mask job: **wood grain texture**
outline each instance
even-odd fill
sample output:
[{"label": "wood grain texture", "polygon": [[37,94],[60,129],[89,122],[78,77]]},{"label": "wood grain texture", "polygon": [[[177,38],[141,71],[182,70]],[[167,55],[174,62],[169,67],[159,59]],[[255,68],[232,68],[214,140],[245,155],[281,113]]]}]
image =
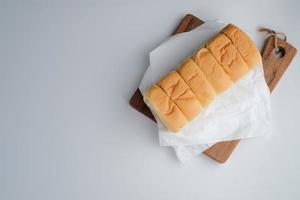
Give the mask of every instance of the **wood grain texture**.
[{"label": "wood grain texture", "polygon": [[211,147],[207,149],[207,150],[203,153],[210,157],[216,161],[221,163],[225,163],[230,156],[233,151],[238,144],[240,140],[231,140],[233,141],[228,141],[220,142],[215,144]]},{"label": "wood grain texture", "polygon": [[187,14],[180,23],[179,25],[172,35],[179,34],[177,33],[187,32],[203,24],[205,22],[196,17],[190,14]]},{"label": "wood grain texture", "polygon": [[[270,91],[272,91],[287,68],[297,51],[294,47],[287,43],[279,39],[278,40],[279,47],[283,50],[284,56],[280,59],[276,57],[273,50],[274,44],[274,37],[269,37],[266,41],[264,46],[262,55],[266,81],[269,85]],[[238,144],[240,140],[229,141],[221,142],[217,143],[205,151],[204,153],[216,161],[222,163],[226,162]],[[152,114],[150,110],[144,102],[142,95],[138,88],[130,100],[130,104],[132,107],[151,119],[151,120],[156,121]],[[188,13],[183,19],[173,34],[175,34],[189,31],[199,26],[205,22],[192,15]]]},{"label": "wood grain texture", "polygon": [[279,58],[276,55],[274,51],[274,36],[269,36],[266,41],[262,52],[262,56],[264,68],[265,78],[271,92],[274,88],[282,76],[289,65],[296,54],[297,53],[297,49],[291,45],[289,43],[285,42],[279,38],[277,38],[278,44],[279,49],[281,49],[283,57]]},{"label": "wood grain texture", "polygon": [[153,115],[148,106],[144,103],[142,94],[138,87],[133,96],[131,98],[129,103],[132,107],[140,112],[152,120],[156,122],[156,121]]}]

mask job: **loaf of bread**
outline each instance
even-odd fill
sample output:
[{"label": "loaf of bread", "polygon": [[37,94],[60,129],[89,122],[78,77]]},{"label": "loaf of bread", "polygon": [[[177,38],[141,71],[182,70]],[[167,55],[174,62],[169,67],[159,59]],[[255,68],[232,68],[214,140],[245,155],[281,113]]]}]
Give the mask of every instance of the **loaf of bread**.
[{"label": "loaf of bread", "polygon": [[159,119],[163,122],[167,129],[173,132],[177,132],[197,116],[203,108],[209,105],[217,95],[226,90],[233,84],[246,74],[249,70],[255,67],[261,60],[261,56],[253,41],[242,31],[234,25],[229,24],[214,37],[203,47],[197,50],[191,57],[186,59],[176,70],[172,71],[155,84],[149,87],[143,95],[145,102]]}]

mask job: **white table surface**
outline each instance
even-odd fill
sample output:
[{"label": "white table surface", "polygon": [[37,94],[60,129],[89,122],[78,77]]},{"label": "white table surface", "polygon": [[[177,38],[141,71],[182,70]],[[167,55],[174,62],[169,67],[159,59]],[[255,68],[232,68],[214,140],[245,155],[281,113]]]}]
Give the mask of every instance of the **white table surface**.
[{"label": "white table surface", "polygon": [[174,200],[195,199],[300,199],[300,117],[300,81],[299,54],[295,58],[272,95],[273,134],[269,137],[242,141],[227,163],[220,165],[203,155],[183,165],[177,159],[172,149],[159,146],[154,123],[128,106],[128,101],[135,90],[148,64],[148,53],[157,45],[172,33],[179,22],[186,13],[191,13],[205,20],[217,18],[235,23],[245,29],[250,29],[264,25],[286,33],[290,42],[300,50],[300,1],[226,1],[220,2],[215,0],[203,1],[144,0],[116,1],[8,1],[2,0],[0,7],[0,200],[53,200],[122,199],[139,200],[170,199]]}]

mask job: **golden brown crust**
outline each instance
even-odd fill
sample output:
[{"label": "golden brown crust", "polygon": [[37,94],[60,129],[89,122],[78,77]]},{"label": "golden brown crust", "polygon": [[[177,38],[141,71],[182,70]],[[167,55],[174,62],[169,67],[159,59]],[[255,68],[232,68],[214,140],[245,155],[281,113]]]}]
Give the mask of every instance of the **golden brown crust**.
[{"label": "golden brown crust", "polygon": [[252,68],[256,66],[261,60],[261,55],[254,43],[247,34],[237,27],[232,24],[228,24],[221,32],[227,36],[237,48],[243,58],[248,65],[249,68]]},{"label": "golden brown crust", "polygon": [[177,106],[165,93],[160,87],[155,84],[154,83],[144,94],[144,100],[146,104],[150,107],[161,120],[167,128],[169,130],[173,132],[177,132],[187,123],[187,119],[181,111]]},{"label": "golden brown crust", "polygon": [[233,81],[237,81],[239,79],[249,71],[248,65],[245,62],[242,58],[237,49],[227,37],[223,34],[219,33],[217,36],[210,40],[206,46],[207,48],[211,53],[217,61],[223,68]]},{"label": "golden brown crust", "polygon": [[208,50],[208,49],[204,48],[200,48],[192,57],[192,58],[197,65],[198,65],[200,69],[206,77],[209,82],[212,86],[215,89],[216,93],[220,93],[226,90],[232,84],[232,80],[230,78],[225,72]]},{"label": "golden brown crust", "polygon": [[173,71],[161,79],[158,83],[151,86],[144,94],[144,101],[159,118],[170,131],[177,132],[190,121],[198,115],[202,108],[202,106],[206,106],[214,99],[216,95],[226,90],[236,81],[248,72],[250,68],[254,67],[262,60],[259,52],[250,38],[243,32],[232,24],[228,24],[222,31],[209,41],[205,47],[198,50],[188,59],[181,64],[177,71]]},{"label": "golden brown crust", "polygon": [[195,62],[191,59],[187,59],[177,70],[182,77],[197,97],[203,107],[208,105],[215,97],[216,96],[216,92],[215,91],[206,78],[206,77]]},{"label": "golden brown crust", "polygon": [[189,121],[190,121],[197,115],[198,115],[201,110],[202,107],[199,101],[188,85],[185,82],[178,72],[174,71],[172,71],[167,75],[160,80],[158,84],[163,90],[171,99],[178,107],[184,114]]}]

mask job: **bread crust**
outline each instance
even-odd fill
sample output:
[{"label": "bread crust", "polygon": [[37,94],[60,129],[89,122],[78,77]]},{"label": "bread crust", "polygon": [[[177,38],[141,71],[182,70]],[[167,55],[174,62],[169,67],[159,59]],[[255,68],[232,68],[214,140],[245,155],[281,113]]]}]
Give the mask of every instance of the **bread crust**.
[{"label": "bread crust", "polygon": [[169,130],[175,133],[179,131],[188,122],[186,118],[179,108],[177,106],[165,93],[158,85],[154,84],[154,85],[150,86],[144,94],[144,101],[151,109],[160,119],[164,124],[167,128]]},{"label": "bread crust", "polygon": [[212,39],[207,43],[206,47],[214,57],[217,61],[223,68],[224,70],[230,77],[233,81],[237,81],[238,80],[249,71],[248,65],[247,64],[243,59],[240,54],[236,46],[232,43],[228,37],[221,33],[220,32],[217,36]]},{"label": "bread crust", "polygon": [[205,48],[200,48],[192,57],[192,58],[206,77],[209,82],[215,90],[217,94],[221,93],[227,89],[231,86],[233,82],[232,81],[221,65],[220,65],[209,51],[209,50]]},{"label": "bread crust", "polygon": [[191,59],[187,59],[184,63],[183,62],[179,68],[178,67],[178,72],[197,97],[203,107],[207,106],[215,97],[216,93],[214,89],[208,81],[206,77],[200,69],[198,65]]},{"label": "bread crust", "polygon": [[194,117],[198,115],[202,108],[201,104],[196,96],[192,91],[191,89],[177,71],[172,71],[158,82],[158,84],[163,90],[171,99],[178,107],[183,113],[190,122]]},{"label": "bread crust", "polygon": [[228,24],[221,32],[222,33],[228,37],[231,41],[237,48],[239,52],[247,64],[249,68],[253,68],[254,67],[260,62],[261,62],[261,55],[255,44],[248,35],[236,26],[232,24]]}]

